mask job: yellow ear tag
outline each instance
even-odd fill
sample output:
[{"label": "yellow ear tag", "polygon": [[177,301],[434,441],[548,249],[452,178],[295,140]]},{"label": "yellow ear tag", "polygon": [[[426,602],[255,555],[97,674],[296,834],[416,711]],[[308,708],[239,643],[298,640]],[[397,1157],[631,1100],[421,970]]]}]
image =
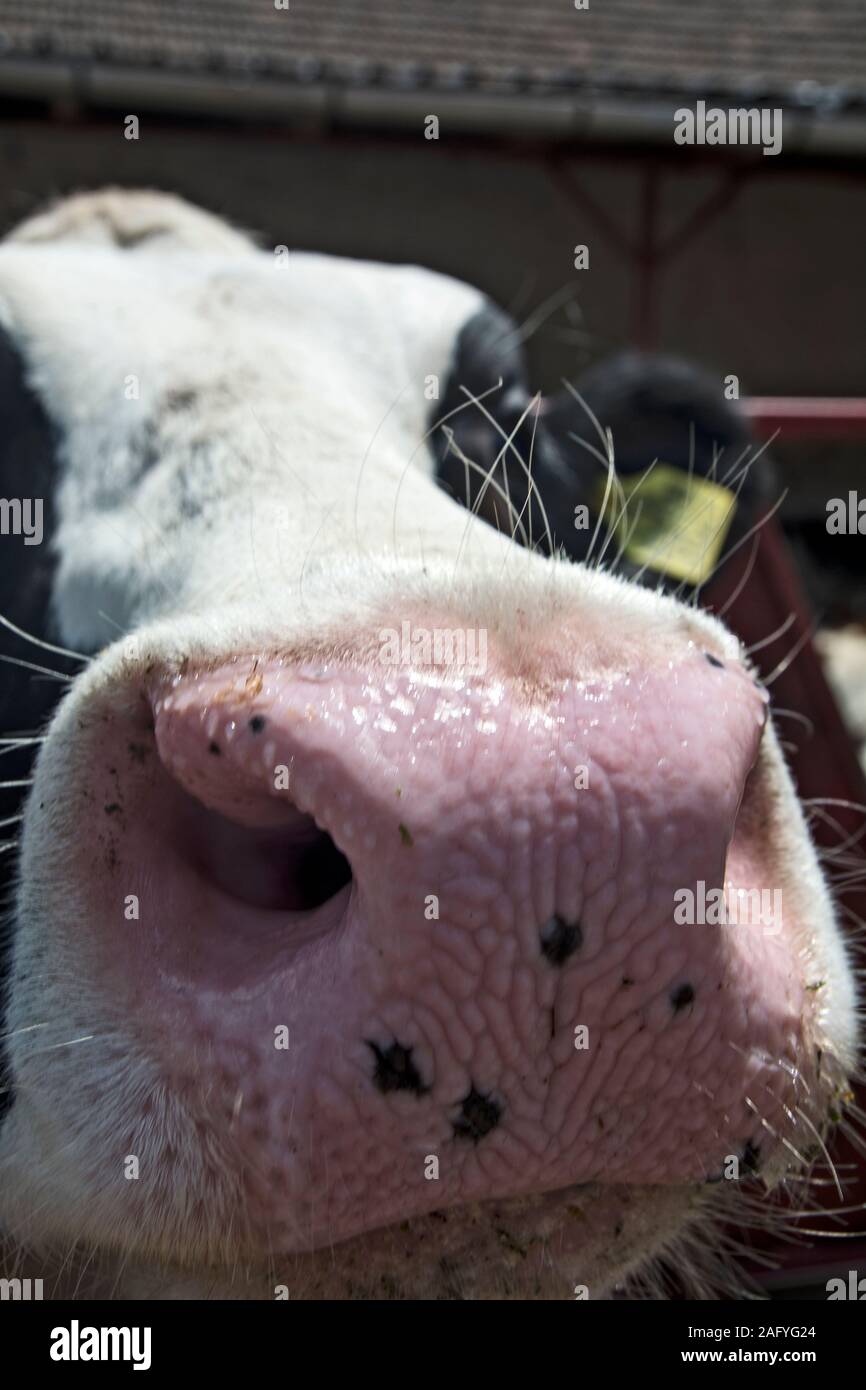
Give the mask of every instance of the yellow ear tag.
[{"label": "yellow ear tag", "polygon": [[[612,488],[607,507],[607,520],[615,526],[617,541],[628,561],[694,584],[702,584],[715,568],[736,508],[736,496],[721,485],[659,461],[649,470],[618,479],[622,492]],[[599,479],[596,503],[598,510],[603,506],[606,478]]]}]

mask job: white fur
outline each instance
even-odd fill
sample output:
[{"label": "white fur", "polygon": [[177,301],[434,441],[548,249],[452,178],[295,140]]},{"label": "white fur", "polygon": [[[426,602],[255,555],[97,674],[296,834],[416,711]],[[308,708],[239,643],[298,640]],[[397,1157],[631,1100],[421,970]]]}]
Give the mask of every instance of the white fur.
[{"label": "white fur", "polygon": [[[478,292],[431,272],[292,253],[286,266],[271,253],[251,251],[240,257],[178,248],[168,256],[161,237],[150,254],[64,241],[44,245],[9,243],[0,250],[0,317],[25,350],[30,376],[61,432],[63,478],[59,496],[57,615],[63,642],[94,651],[114,635],[98,611],[103,608],[124,629],[171,609],[185,610],[215,591],[222,598],[264,582],[271,568],[288,580],[310,552],[390,543],[393,525],[400,553],[455,552],[454,504],[417,480],[432,467],[424,436],[432,401],[425,397],[425,380],[435,378],[444,386],[457,331],[482,301]],[[218,534],[199,544],[196,521],[177,527],[179,476]],[[159,463],[137,482],[141,433],[153,418],[160,422]],[[197,409],[172,413],[162,406],[166,396],[199,392]]]}]

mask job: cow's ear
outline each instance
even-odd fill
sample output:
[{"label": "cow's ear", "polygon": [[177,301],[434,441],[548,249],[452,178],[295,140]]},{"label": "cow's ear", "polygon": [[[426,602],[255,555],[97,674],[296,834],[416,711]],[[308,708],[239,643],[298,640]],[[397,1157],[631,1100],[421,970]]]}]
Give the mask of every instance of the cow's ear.
[{"label": "cow's ear", "polygon": [[[723,380],[690,362],[671,356],[628,351],[600,360],[548,403],[545,419],[551,438],[563,449],[579,437],[598,446],[602,436],[610,435],[616,475],[616,500],[608,505],[616,533],[609,552],[617,554],[620,573],[645,575],[649,584],[690,589],[704,584],[722,559],[760,519],[774,497],[772,468],[756,447],[745,415],[735,401],[726,398]],[[594,478],[587,499],[591,514],[602,506],[603,480]],[[609,513],[605,512],[604,529],[606,536]]]},{"label": "cow's ear", "polygon": [[530,390],[518,324],[489,301],[466,323],[457,338],[448,380],[437,409],[431,436],[440,485],[466,507],[475,509],[485,520],[518,541],[548,552],[555,546],[575,555],[574,508],[600,471],[597,462],[565,440],[557,441],[548,423],[549,403]]},{"label": "cow's ear", "polygon": [[614,436],[617,472],[625,477],[645,469],[658,456],[677,468],[692,469],[701,476],[708,476],[714,471],[721,478],[734,462],[731,452],[747,448],[752,441],[747,421],[735,402],[725,399],[723,381],[690,362],[673,356],[627,351],[601,360],[575,379],[573,390],[563,389],[547,406],[548,427],[560,440],[573,432],[585,435],[592,417]]},{"label": "cow's ear", "polygon": [[[724,547],[730,547],[754,524],[761,502],[770,494],[766,465],[752,469],[754,449],[747,422],[735,403],[725,399],[721,381],[688,362],[668,356],[626,352],[601,361],[551,397],[539,398],[530,391],[518,326],[497,307],[487,303],[458,336],[453,366],[434,435],[440,483],[460,501],[475,508],[492,524],[549,551],[551,543],[575,561],[598,557],[603,546],[608,565],[616,557],[619,571],[689,588],[704,581]],[[610,485],[610,457],[617,477]]]}]

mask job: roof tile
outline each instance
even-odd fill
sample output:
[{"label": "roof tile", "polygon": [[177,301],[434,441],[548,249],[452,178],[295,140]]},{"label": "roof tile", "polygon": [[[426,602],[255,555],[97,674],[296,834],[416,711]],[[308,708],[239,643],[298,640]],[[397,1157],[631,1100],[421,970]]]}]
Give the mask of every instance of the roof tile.
[{"label": "roof tile", "polygon": [[841,89],[844,99],[866,99],[866,25],[862,0],[589,0],[589,9],[578,10],[566,0],[438,0],[289,0],[290,9],[277,9],[271,0],[188,0],[182,7],[169,0],[29,0],[0,0],[0,53],[5,61],[18,54],[32,60],[85,62],[110,55],[113,63],[226,73],[277,70],[301,74],[297,63],[318,64],[323,77],[356,86],[380,80],[398,88],[420,82],[445,89],[468,83],[553,87],[581,82],[625,88],[693,91],[704,83],[714,94],[742,90],[743,78],[767,94]]}]

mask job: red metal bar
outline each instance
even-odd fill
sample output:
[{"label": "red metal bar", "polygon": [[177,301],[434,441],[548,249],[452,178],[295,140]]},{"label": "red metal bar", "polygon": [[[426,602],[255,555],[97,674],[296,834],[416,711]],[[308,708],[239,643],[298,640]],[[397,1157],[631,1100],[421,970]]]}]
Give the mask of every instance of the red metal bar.
[{"label": "red metal bar", "polygon": [[667,238],[658,249],[660,259],[669,260],[688,244],[693,241],[706,225],[728,208],[742,190],[750,173],[749,167],[745,166],[726,172],[717,190],[712,194],[676,229]]},{"label": "red metal bar", "polygon": [[866,398],[823,398],[753,397],[740,402],[754,429],[765,432],[781,429],[784,439],[823,438],[863,438],[866,434]]},{"label": "red metal bar", "polygon": [[566,164],[560,159],[550,159],[547,166],[553,182],[559,187],[563,194],[601,228],[607,240],[607,245],[628,261],[633,261],[637,253],[637,246],[630,236],[622,230],[604,206],[583,185],[572,166]]}]

